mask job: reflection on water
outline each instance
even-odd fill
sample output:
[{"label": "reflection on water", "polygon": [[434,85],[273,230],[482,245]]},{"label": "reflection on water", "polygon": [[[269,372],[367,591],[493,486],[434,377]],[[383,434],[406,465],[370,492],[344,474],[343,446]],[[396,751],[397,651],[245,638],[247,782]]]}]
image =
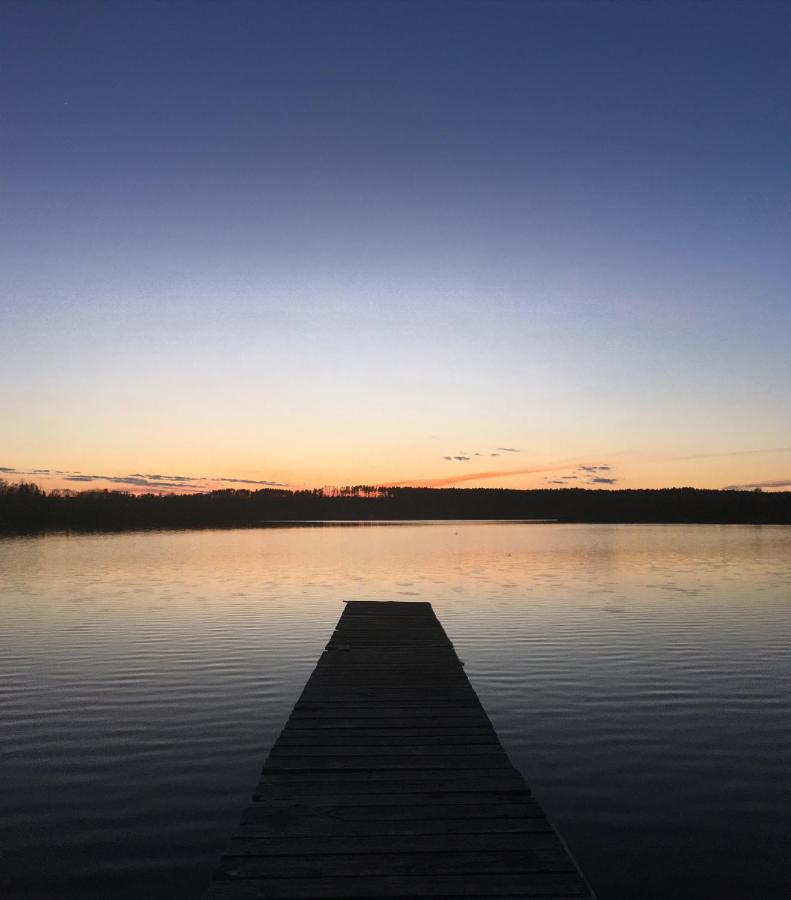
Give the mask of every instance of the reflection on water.
[{"label": "reflection on water", "polygon": [[253,788],[258,771],[348,598],[431,600],[506,746],[603,899],[786,897],[791,865],[786,861],[791,789],[791,527],[642,526],[446,523],[356,528],[301,528],[0,539],[1,632],[0,642],[0,729],[3,758],[3,896],[10,898],[196,898]]}]

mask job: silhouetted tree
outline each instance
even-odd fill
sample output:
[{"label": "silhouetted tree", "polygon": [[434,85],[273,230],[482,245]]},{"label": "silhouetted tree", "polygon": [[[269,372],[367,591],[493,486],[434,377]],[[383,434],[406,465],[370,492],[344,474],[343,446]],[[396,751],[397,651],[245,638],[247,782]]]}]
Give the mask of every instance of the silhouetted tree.
[{"label": "silhouetted tree", "polygon": [[0,532],[21,533],[51,530],[115,530],[153,528],[192,528],[256,526],[264,523],[331,520],[486,519],[547,519],[565,522],[677,522],[791,524],[791,492],[722,491],[679,488],[656,490],[589,490],[581,488],[527,490],[475,489],[381,488],[369,485],[295,491],[269,488],[256,491],[227,489],[189,495],[132,494],[120,491],[92,490],[78,492],[67,490],[44,491],[34,484],[0,482]]}]

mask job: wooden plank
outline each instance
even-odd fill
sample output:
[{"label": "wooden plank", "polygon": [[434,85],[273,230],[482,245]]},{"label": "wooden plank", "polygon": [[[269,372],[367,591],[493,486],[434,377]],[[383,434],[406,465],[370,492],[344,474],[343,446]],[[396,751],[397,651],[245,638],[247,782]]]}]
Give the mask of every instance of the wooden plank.
[{"label": "wooden plank", "polygon": [[363,820],[372,824],[380,821],[416,819],[423,821],[438,818],[523,818],[538,817],[543,815],[538,803],[529,795],[523,798],[491,804],[476,802],[464,804],[446,804],[440,800],[434,800],[408,804],[396,802],[387,803],[373,799],[369,804],[321,803],[306,804],[302,802],[279,801],[255,802],[244,811],[244,819],[257,821],[272,820],[285,827],[292,822],[307,822],[319,817],[337,822]]},{"label": "wooden plank", "polygon": [[440,791],[427,787],[421,791],[410,785],[406,790],[397,781],[388,786],[389,791],[377,786],[375,793],[368,789],[358,792],[345,790],[341,793],[336,785],[324,785],[320,782],[307,785],[289,786],[268,783],[260,785],[259,790],[253,797],[256,802],[283,800],[302,800],[313,797],[318,805],[339,806],[364,806],[371,803],[434,804],[493,804],[520,801],[532,796],[527,787],[508,790],[473,790],[467,782],[462,789],[454,791]]},{"label": "wooden plank", "polygon": [[283,836],[306,837],[327,834],[349,836],[392,835],[420,835],[486,833],[513,833],[552,832],[551,827],[545,818],[513,818],[499,817],[490,819],[476,818],[421,819],[381,821],[374,823],[362,821],[339,822],[331,817],[317,818],[307,822],[284,826],[276,821],[244,820],[237,826],[236,835],[266,837]]},{"label": "wooden plank", "polygon": [[293,771],[316,772],[353,770],[358,771],[391,771],[407,769],[430,771],[464,770],[470,772],[484,771],[489,772],[499,771],[506,764],[498,765],[499,759],[485,756],[412,757],[387,755],[360,757],[344,756],[322,757],[270,756],[267,765],[273,771]]},{"label": "wooden plank", "polygon": [[445,724],[449,722],[465,724],[480,722],[480,710],[472,707],[458,706],[451,710],[446,708],[436,707],[383,707],[373,708],[343,707],[335,708],[327,706],[323,707],[314,706],[300,708],[292,715],[291,722],[296,725],[307,721],[328,722],[332,724],[355,723],[396,723],[400,725],[405,722],[414,721],[421,725],[430,723]]},{"label": "wooden plank", "polygon": [[316,745],[278,741],[270,753],[270,758],[298,756],[324,758],[336,756],[340,758],[368,757],[373,754],[381,754],[418,757],[431,759],[456,756],[492,756],[508,759],[501,747],[494,743],[475,745],[442,744],[416,745],[412,742],[399,744],[387,743],[372,746],[366,741],[363,745],[355,744],[351,746],[346,745],[328,744]]},{"label": "wooden plank", "polygon": [[456,728],[452,727],[438,727],[430,730],[425,726],[412,729],[404,728],[396,729],[379,725],[370,727],[361,726],[352,732],[344,731],[329,732],[325,729],[313,729],[306,727],[296,729],[286,725],[281,733],[280,739],[317,739],[344,741],[374,737],[391,740],[400,739],[434,740],[447,739],[458,741],[469,738],[484,738],[498,742],[494,730],[489,726]]},{"label": "wooden plank", "polygon": [[333,877],[350,876],[355,877],[401,875],[434,875],[468,873],[483,873],[574,872],[574,866],[561,846],[539,849],[497,850],[481,851],[477,850],[416,852],[297,854],[283,856],[266,853],[235,856],[226,853],[217,872],[222,876],[249,878],[267,877],[276,878],[305,878],[329,876]]},{"label": "wooden plank", "polygon": [[501,747],[493,732],[483,733],[474,733],[457,732],[450,735],[425,734],[418,730],[412,735],[389,732],[382,734],[361,734],[359,729],[353,735],[318,732],[291,734],[284,731],[274,746],[273,750],[285,747],[326,748],[338,748],[352,750],[359,747],[367,749],[378,747],[388,747],[394,749],[401,746],[409,748],[420,748],[443,747],[449,749],[453,748],[460,752],[466,748],[478,747],[483,748]]},{"label": "wooden plank", "polygon": [[[453,770],[431,774],[418,771],[403,771],[395,773],[358,770],[352,771],[336,771],[318,772],[310,775],[285,771],[274,771],[268,765],[261,775],[260,783],[275,783],[283,785],[309,783],[335,784],[346,790],[362,789],[372,791],[386,783],[397,784],[405,788],[411,784],[429,787],[435,790],[456,789],[459,784],[467,791],[473,786],[468,776],[462,771]],[[516,771],[499,768],[490,774],[482,775],[473,782],[476,789],[510,789],[523,786],[524,782]]]},{"label": "wooden plank", "polygon": [[347,877],[230,879],[216,881],[205,895],[207,900],[305,900],[313,898],[384,898],[443,897],[479,897],[484,896],[561,898],[591,896],[582,879],[573,873],[535,873],[525,874],[464,873],[455,875]]},{"label": "wooden plank", "polygon": [[[447,705],[438,705],[434,698],[425,703],[403,699],[372,701],[346,700],[322,701],[303,696],[299,704],[299,714],[307,714],[314,711],[338,713],[349,711],[363,715],[375,715],[382,712],[389,714],[401,714],[405,711],[413,711],[428,715],[445,715],[448,711]],[[454,713],[464,713],[478,717],[482,705],[471,698],[457,699],[454,703]]]},{"label": "wooden plank", "polygon": [[[327,776],[339,773],[306,774],[278,773],[292,776],[288,780],[276,779],[270,774],[265,775],[257,786],[253,799],[289,799],[320,798],[324,796],[342,797],[353,803],[360,798],[377,798],[394,795],[428,795],[432,801],[471,793],[484,799],[491,793],[507,794],[511,796],[529,795],[529,790],[517,776],[477,778],[472,782],[467,775],[458,772],[427,777],[418,773],[405,771],[397,773],[399,777],[346,779],[342,781],[330,780]],[[366,775],[374,775],[382,773],[362,773]]]},{"label": "wooden plank", "polygon": [[442,834],[430,836],[374,836],[370,835],[347,837],[337,835],[301,838],[290,837],[282,838],[234,837],[230,842],[225,854],[230,856],[253,855],[280,856],[313,854],[347,853],[425,853],[500,850],[549,849],[557,847],[555,836],[550,832],[527,833],[500,833]]},{"label": "wooden plank", "polygon": [[205,900],[250,900],[254,898],[398,898],[593,897],[575,864],[501,746],[491,724],[430,604],[349,602],[276,743],[267,757],[258,787],[219,864]]},{"label": "wooden plank", "polygon": [[440,718],[410,713],[406,715],[385,717],[383,716],[367,718],[363,716],[346,716],[342,717],[332,716],[323,717],[319,716],[295,716],[289,723],[289,728],[296,730],[314,729],[345,730],[353,729],[375,725],[379,727],[389,727],[400,731],[406,728],[425,728],[433,731],[438,728],[463,727],[474,724],[476,717],[452,717],[448,716]]}]

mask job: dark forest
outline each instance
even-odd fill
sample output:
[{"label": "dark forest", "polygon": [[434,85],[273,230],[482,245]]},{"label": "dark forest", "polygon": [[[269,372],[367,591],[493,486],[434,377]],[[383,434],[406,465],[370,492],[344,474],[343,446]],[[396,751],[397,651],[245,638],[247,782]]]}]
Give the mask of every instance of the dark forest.
[{"label": "dark forest", "polygon": [[117,491],[47,492],[32,484],[11,484],[0,482],[0,532],[21,534],[48,531],[111,531],[133,529],[176,529],[254,526],[268,523],[399,520],[441,520],[446,519],[495,520],[547,519],[562,522],[641,523],[700,523],[791,524],[791,492],[723,491],[688,488],[625,490],[547,489],[529,490],[450,488],[446,489],[356,486],[331,490],[223,490],[194,494],[163,495],[155,494],[136,495]]}]

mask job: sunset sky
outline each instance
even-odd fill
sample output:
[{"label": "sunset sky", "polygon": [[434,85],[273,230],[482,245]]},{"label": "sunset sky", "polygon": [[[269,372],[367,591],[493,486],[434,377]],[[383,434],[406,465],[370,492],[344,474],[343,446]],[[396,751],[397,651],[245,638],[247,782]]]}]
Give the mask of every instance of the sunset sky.
[{"label": "sunset sky", "polygon": [[47,487],[195,490],[213,486],[309,486],[390,483],[520,487],[791,486],[791,5],[787,3],[343,2],[3,3],[0,9],[0,478],[35,480]]}]

